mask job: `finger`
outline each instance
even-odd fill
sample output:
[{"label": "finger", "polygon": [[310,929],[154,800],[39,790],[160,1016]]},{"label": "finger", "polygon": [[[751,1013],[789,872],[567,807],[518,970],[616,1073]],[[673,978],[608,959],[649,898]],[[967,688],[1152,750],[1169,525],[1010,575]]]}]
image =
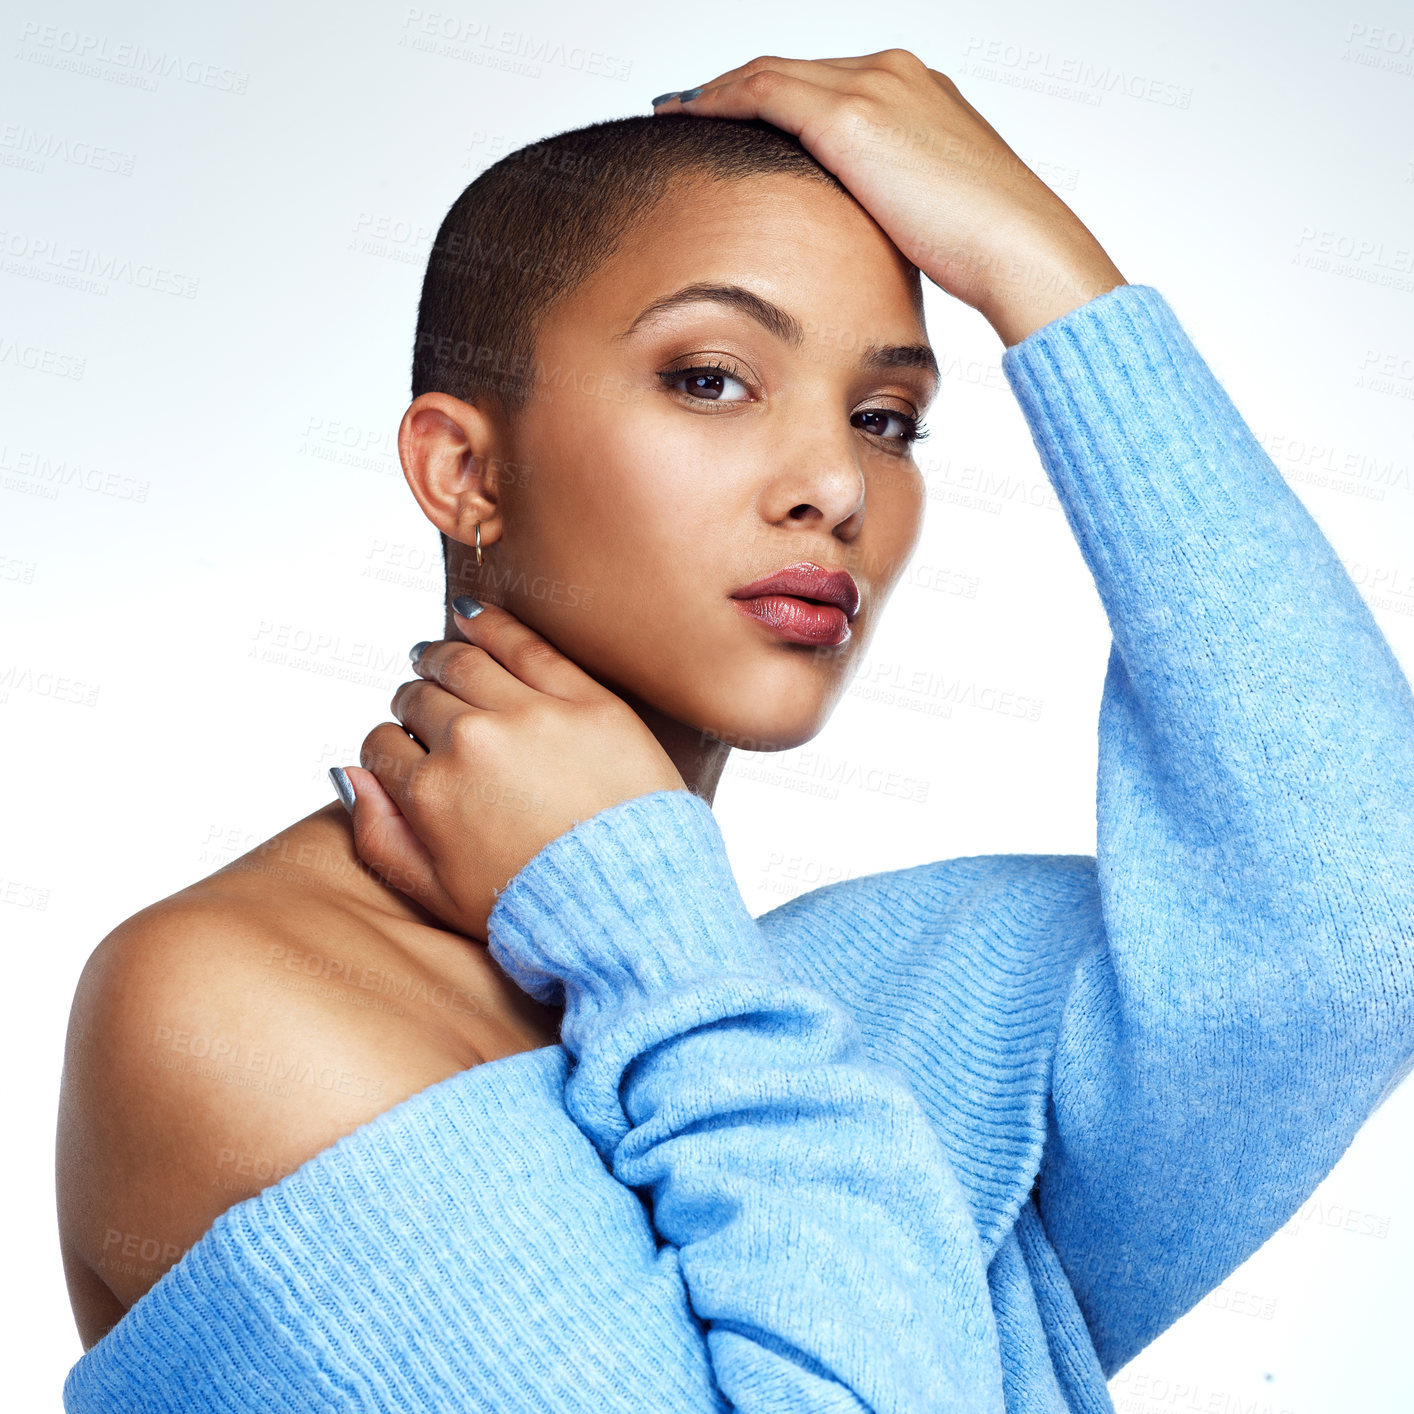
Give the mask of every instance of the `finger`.
[{"label": "finger", "polygon": [[[878,55],[805,60],[772,55],[761,55],[744,64],[724,72],[698,86],[704,90],[739,81],[763,68],[770,68],[794,77],[830,84],[835,76],[815,71],[823,68],[847,71],[876,66]],[[675,95],[656,106],[662,108],[679,102]],[[690,91],[690,85],[681,91]]]},{"label": "finger", "polygon": [[384,722],[373,728],[363,742],[359,755],[362,769],[376,778],[382,789],[415,828],[421,819],[418,795],[418,778],[430,759],[429,753],[409,737],[403,727],[391,722]]},{"label": "finger", "polygon": [[927,67],[923,60],[910,51],[897,46],[863,56],[831,57],[814,61],[834,66],[857,69],[870,68],[883,68],[892,70],[920,72]]},{"label": "finger", "polygon": [[[774,64],[757,68],[737,78],[727,78],[704,86],[701,94],[685,103],[675,96],[654,111],[682,111],[697,116],[747,119],[759,118],[798,137],[808,128],[824,126],[846,92],[844,85],[851,80],[845,71],[826,68],[796,73]],[[770,74],[770,82],[749,87],[747,81],[758,75]]]},{"label": "finger", "polygon": [[[452,723],[467,712],[488,709],[495,710],[495,704],[473,700],[459,691],[449,691],[434,681],[420,680],[401,684],[392,698],[391,710],[407,731],[411,732],[429,751],[444,750],[451,744]],[[476,654],[483,662],[490,665],[503,681],[510,681],[509,674],[479,649]],[[531,691],[517,682],[520,693]],[[463,653],[471,653],[466,645],[459,645]]]},{"label": "finger", "polygon": [[608,691],[546,638],[501,606],[486,603],[480,612],[469,618],[457,612],[453,604],[457,627],[470,643],[483,649],[521,682],[540,692],[569,701],[582,701],[606,695]]},{"label": "finger", "polygon": [[[413,662],[413,670],[420,678],[440,686],[464,705],[491,711],[507,710],[537,691],[507,669],[484,647],[455,639],[432,641]],[[413,683],[404,683],[395,692],[393,703],[396,711],[401,692],[412,689]]]},{"label": "finger", "polygon": [[359,767],[347,767],[346,772],[354,788],[356,798],[352,813],[355,848],[360,859],[390,884],[441,919],[453,903],[441,888],[432,857],[373,772]]}]

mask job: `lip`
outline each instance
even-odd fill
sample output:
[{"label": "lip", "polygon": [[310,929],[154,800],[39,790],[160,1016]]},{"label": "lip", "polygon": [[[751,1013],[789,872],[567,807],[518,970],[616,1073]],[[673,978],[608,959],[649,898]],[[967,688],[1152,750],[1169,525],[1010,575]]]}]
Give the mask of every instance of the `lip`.
[{"label": "lip", "polygon": [[842,611],[847,622],[852,623],[859,608],[859,592],[853,577],[843,570],[829,571],[809,561],[795,563],[734,591],[730,597],[740,600],[770,596],[788,596],[796,599],[817,601],[834,606]]},{"label": "lip", "polygon": [[755,581],[731,595],[743,613],[761,623],[786,640],[818,647],[837,647],[848,641],[859,604],[858,588],[845,570],[829,571],[809,561],[797,563]]}]

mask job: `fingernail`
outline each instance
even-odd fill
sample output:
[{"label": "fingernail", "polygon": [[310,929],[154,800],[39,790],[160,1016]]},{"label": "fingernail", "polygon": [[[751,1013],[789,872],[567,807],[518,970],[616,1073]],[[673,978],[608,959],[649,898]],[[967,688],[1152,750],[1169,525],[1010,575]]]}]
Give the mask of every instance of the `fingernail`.
[{"label": "fingernail", "polygon": [[472,618],[482,612],[483,607],[479,602],[467,595],[461,594],[451,599],[451,606],[456,613],[465,618]]},{"label": "fingernail", "polygon": [[344,768],[336,767],[328,771],[339,798],[348,812],[352,815],[355,801],[355,793],[351,782]]},{"label": "fingernail", "polygon": [[412,663],[415,664],[423,652],[430,644],[430,640],[425,640],[414,644],[409,653],[409,658]]},{"label": "fingernail", "polygon": [[655,107],[670,100],[678,94],[678,91],[672,91],[658,96],[651,100],[650,105]]},{"label": "fingernail", "polygon": [[696,98],[703,90],[702,85],[691,89],[679,92],[678,97],[680,102],[686,102]]}]

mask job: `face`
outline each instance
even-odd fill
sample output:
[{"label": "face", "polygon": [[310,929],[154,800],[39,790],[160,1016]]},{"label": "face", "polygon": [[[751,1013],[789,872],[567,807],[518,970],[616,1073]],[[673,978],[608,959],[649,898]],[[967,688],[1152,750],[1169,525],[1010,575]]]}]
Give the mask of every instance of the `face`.
[{"label": "face", "polygon": [[[925,492],[908,437],[937,390],[911,266],[857,203],[819,182],[787,176],[694,182],[663,203],[603,268],[546,316],[537,345],[538,386],[504,451],[521,471],[497,493],[495,541],[487,556],[493,596],[612,690],[726,745],[766,751],[795,747],[819,732],[858,663],[919,535]],[[732,596],[767,575],[802,564],[849,575],[858,593],[854,618],[800,603],[813,586],[790,585],[785,598],[738,600]],[[687,286],[735,286],[739,300],[700,298],[653,308]]]}]

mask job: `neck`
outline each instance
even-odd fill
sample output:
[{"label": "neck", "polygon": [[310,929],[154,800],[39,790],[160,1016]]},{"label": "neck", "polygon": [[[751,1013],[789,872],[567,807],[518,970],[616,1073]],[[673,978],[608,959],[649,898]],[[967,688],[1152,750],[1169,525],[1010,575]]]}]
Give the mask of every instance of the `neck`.
[{"label": "neck", "polygon": [[670,759],[689,790],[702,798],[710,808],[713,804],[717,785],[732,747],[708,737],[701,731],[668,716],[628,691],[618,691],[617,695],[631,707],[650,729]]}]

